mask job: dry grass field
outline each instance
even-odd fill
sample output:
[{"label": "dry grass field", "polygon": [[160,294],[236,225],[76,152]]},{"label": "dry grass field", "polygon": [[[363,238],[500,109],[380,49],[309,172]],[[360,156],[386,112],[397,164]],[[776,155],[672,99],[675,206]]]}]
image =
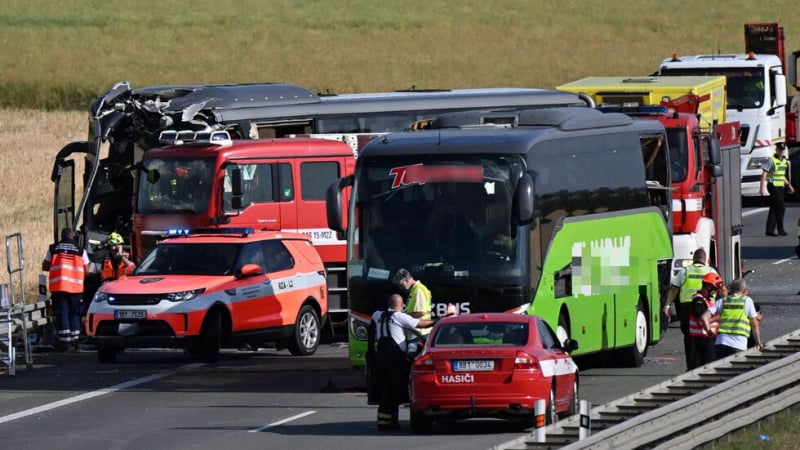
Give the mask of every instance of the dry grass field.
[{"label": "dry grass field", "polygon": [[[0,189],[0,236],[4,237],[17,232],[21,233],[23,241],[24,273],[26,281],[26,299],[36,299],[36,289],[41,262],[49,243],[53,240],[52,221],[53,183],[49,180],[55,154],[64,145],[73,140],[86,139],[87,121],[85,112],[46,112],[30,110],[7,110],[0,110],[0,179],[3,183]],[[8,283],[5,243],[1,260],[3,264],[0,282]]]}]

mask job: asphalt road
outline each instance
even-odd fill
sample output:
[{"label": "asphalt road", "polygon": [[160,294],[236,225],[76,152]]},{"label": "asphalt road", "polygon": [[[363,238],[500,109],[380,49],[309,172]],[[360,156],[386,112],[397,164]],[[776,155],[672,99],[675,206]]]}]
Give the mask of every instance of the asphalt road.
[{"label": "asphalt road", "polygon": [[[376,407],[366,405],[363,377],[348,368],[344,344],[335,342],[324,345],[313,357],[291,357],[287,351],[225,352],[217,365],[196,364],[177,351],[130,351],[121,356],[117,364],[99,365],[93,352],[62,354],[46,353],[36,354],[32,371],[20,366],[16,377],[0,375],[0,432],[4,448],[194,449],[253,448],[399,449],[412,448],[441,449],[486,448],[519,437],[525,430],[504,422],[488,420],[469,421],[438,428],[433,435],[417,436],[408,432],[408,409],[400,411],[405,431],[379,433],[375,426]],[[762,303],[765,316],[764,335],[768,341],[799,327],[797,260],[794,254],[797,236],[766,237],[763,233],[766,210],[747,208],[744,219],[745,228],[743,253],[746,268],[757,272],[747,277],[752,297]],[[673,325],[659,344],[650,348],[644,366],[633,369],[594,368],[581,371],[581,397],[595,404],[605,403],[658,383],[683,372],[684,365],[680,331]],[[800,207],[791,204],[786,217],[787,230],[794,230]]]}]

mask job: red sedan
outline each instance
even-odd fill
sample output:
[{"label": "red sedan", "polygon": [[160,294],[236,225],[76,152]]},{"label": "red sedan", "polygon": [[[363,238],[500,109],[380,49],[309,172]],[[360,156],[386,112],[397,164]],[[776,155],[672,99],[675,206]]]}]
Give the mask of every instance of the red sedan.
[{"label": "red sedan", "polygon": [[578,368],[568,353],[577,348],[577,342],[568,339],[563,346],[548,324],[537,316],[502,313],[478,313],[443,318],[435,325],[421,353],[412,366],[410,385],[411,407],[411,427],[416,432],[428,432],[435,421],[454,420],[475,417],[493,417],[524,421],[533,424],[536,400],[546,399],[546,418],[549,424],[556,421],[559,414],[571,415],[577,412],[578,394]]}]

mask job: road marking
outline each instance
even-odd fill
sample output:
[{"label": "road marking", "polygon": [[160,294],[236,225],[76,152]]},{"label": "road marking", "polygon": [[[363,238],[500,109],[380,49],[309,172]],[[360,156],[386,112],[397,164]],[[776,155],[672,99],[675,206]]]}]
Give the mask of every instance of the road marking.
[{"label": "road marking", "polygon": [[301,418],[316,413],[316,411],[308,411],[276,422],[271,423],[256,429],[249,430],[250,433],[261,432],[273,427],[281,425]]},{"label": "road marking", "polygon": [[742,213],[742,217],[745,217],[756,214],[766,211],[770,208],[762,207],[743,212]]},{"label": "road marking", "polygon": [[106,388],[99,389],[94,391],[61,400],[5,416],[0,417],[0,424],[52,410],[64,406],[90,399],[142,384],[172,375],[176,373],[176,371],[158,373],[129,381]]},{"label": "road marking", "polygon": [[798,258],[793,257],[791,258],[787,258],[773,262],[772,264],[775,265],[780,264],[791,261],[792,260]]}]

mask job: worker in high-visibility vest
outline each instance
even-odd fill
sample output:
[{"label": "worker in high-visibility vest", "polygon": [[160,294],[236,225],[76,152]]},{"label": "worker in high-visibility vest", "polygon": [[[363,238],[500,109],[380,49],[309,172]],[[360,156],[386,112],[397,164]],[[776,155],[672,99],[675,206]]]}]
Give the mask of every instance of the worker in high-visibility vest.
[{"label": "worker in high-visibility vest", "polygon": [[703,278],[701,288],[692,299],[691,308],[689,316],[689,333],[694,344],[695,354],[695,360],[686,362],[690,370],[714,361],[715,357],[715,343],[717,331],[719,324],[719,316],[704,314],[715,304],[718,292],[724,297],[728,294],[727,289],[720,275],[714,272],[709,272]]},{"label": "worker in high-visibility vest", "polygon": [[49,246],[48,250],[42,264],[42,270],[49,272],[48,287],[51,293],[51,298],[56,318],[57,336],[56,349],[60,351],[71,350],[77,350],[81,327],[81,305],[84,288],[84,278],[90,262],[86,250],[79,247],[76,241],[76,236],[73,230],[65,227],[61,232],[61,240]]},{"label": "worker in high-visibility vest", "polygon": [[736,279],[731,285],[731,292],[729,296],[719,299],[704,315],[710,315],[719,314],[720,322],[715,343],[715,352],[718,360],[747,349],[748,339],[752,333],[755,345],[760,350],[764,350],[764,345],[761,339],[760,326],[756,309],[753,300],[749,297],[746,283],[744,279]]},{"label": "worker in high-visibility vest", "polygon": [[789,162],[784,154],[785,148],[785,144],[781,142],[775,144],[775,152],[773,156],[765,160],[762,166],[762,173],[760,183],[760,194],[763,196],[769,195],[769,210],[766,225],[766,236],[786,236],[787,233],[784,228],[785,202],[785,197],[787,189],[790,194],[794,193],[794,189],[787,176],[789,167]]},{"label": "worker in high-visibility vest", "polygon": [[101,278],[103,282],[119,279],[132,274],[136,266],[128,257],[124,251],[122,246],[124,242],[123,238],[119,233],[113,232],[106,238],[106,243],[107,247],[105,257],[104,255],[101,271]]},{"label": "worker in high-visibility vest", "polygon": [[[402,290],[408,292],[408,295],[404,312],[417,319],[428,320],[432,320],[432,296],[430,291],[423,283],[418,280],[414,279],[408,270],[402,268],[398,270],[393,278],[393,282]],[[407,333],[407,339],[412,340],[416,334],[424,339],[430,332],[430,328],[426,329],[420,330],[418,334],[414,331]]]},{"label": "worker in high-visibility vest", "polygon": [[669,314],[669,305],[675,301],[677,312],[683,336],[687,370],[691,370],[696,357],[694,343],[689,333],[689,315],[691,307],[692,298],[702,286],[702,279],[708,273],[717,271],[707,263],[707,254],[704,248],[697,248],[693,254],[693,263],[681,269],[675,278],[668,294],[664,309],[665,313]]}]

